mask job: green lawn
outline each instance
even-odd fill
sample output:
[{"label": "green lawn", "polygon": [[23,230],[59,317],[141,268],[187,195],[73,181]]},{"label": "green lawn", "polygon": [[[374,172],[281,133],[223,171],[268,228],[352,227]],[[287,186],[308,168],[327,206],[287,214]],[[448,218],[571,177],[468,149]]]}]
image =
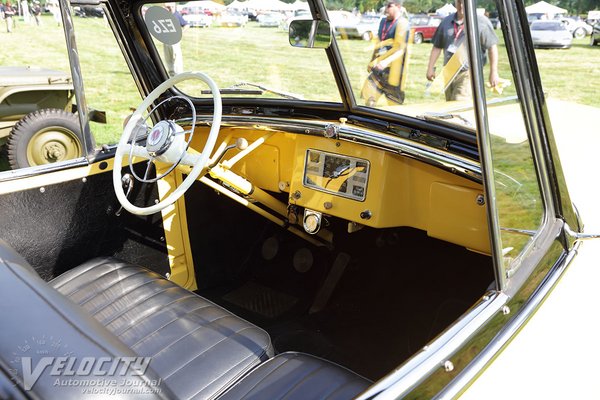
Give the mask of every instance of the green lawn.
[{"label": "green lawn", "polygon": [[[123,119],[130,113],[130,108],[140,104],[140,98],[125,63],[116,48],[108,26],[104,20],[93,18],[83,19],[75,17],[78,48],[82,58],[82,71],[89,106],[107,112],[109,120],[107,125],[94,124],[92,128],[98,144],[114,142],[121,132]],[[247,76],[253,76],[256,82],[261,82],[261,77],[267,72],[260,60],[271,55],[265,53],[262,45],[271,40],[285,40],[286,33],[279,30],[260,28],[252,22],[244,28],[229,29],[225,28],[189,29],[184,33],[184,49],[186,56],[186,66],[209,61],[213,64],[226,66],[240,61],[250,69]],[[600,97],[596,93],[600,85],[600,47],[590,47],[588,38],[576,41],[570,50],[536,50],[545,92],[550,96],[600,108]],[[50,16],[44,16],[42,26],[32,26],[19,22],[14,33],[0,32],[0,38],[3,43],[3,50],[0,54],[0,65],[7,66],[28,65],[69,71],[62,28],[57,26]],[[359,92],[363,82],[372,44],[358,40],[341,40],[339,44],[355,93]],[[431,45],[425,44],[411,46],[411,58],[407,91],[407,101],[416,102],[424,99],[425,73]],[[332,87],[319,84],[317,79],[311,79],[314,63],[308,51],[301,69],[294,69],[281,79],[302,86],[304,93],[315,93],[315,98],[326,98]],[[244,53],[223,51],[225,42],[237,34],[236,41],[242,41],[247,36],[264,35],[262,42],[240,46]],[[503,43],[500,47],[500,70],[503,77],[511,79]],[[277,62],[285,65],[287,59],[283,58]],[[303,71],[304,75],[297,74],[293,71]]]}]

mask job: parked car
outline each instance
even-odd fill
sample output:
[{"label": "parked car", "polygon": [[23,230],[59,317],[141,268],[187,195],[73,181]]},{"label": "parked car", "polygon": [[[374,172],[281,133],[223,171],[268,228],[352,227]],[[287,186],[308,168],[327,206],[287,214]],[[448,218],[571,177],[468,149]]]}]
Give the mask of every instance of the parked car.
[{"label": "parked car", "polygon": [[[157,2],[105,0],[108,24],[64,24],[66,40],[107,29],[111,56],[99,61],[97,43],[87,47],[95,68],[108,73],[94,85],[86,78],[85,47],[67,47],[84,143],[92,141],[85,96],[97,92],[116,97],[125,85],[110,86],[109,76],[129,74],[140,103],[117,129],[118,143],[87,147],[83,158],[0,173],[0,397],[35,399],[263,399],[508,399],[589,398],[600,392],[595,363],[600,355],[597,285],[600,278],[600,209],[596,177],[598,108],[545,95],[522,0],[497,0],[503,22],[498,74],[513,83],[500,94],[487,89],[488,69],[478,42],[463,46],[472,65],[454,64],[473,92],[466,99],[447,101],[442,91],[424,96],[415,90],[405,104],[390,103],[384,93],[371,104],[361,94],[372,43],[336,42],[329,20],[293,20],[289,36],[275,29],[208,29],[199,33],[174,29],[177,18]],[[182,38],[186,72],[169,77],[162,51]],[[466,0],[465,40],[478,39],[475,2]],[[328,12],[323,0],[308,0],[316,15]],[[404,77],[422,89],[423,69]],[[58,40],[41,29],[39,46]],[[122,55],[127,67],[118,69],[113,61]]]},{"label": "parked car", "polygon": [[329,21],[332,28],[335,36],[342,36],[338,28],[345,29],[344,27],[349,27],[357,25],[360,19],[358,16],[348,11],[342,10],[333,10],[328,12]]},{"label": "parked car", "polygon": [[267,13],[259,14],[256,19],[261,27],[279,27],[285,19],[285,15],[277,12],[271,12]]},{"label": "parked car", "polygon": [[411,30],[413,31],[413,41],[415,44],[419,44],[425,41],[431,41],[436,30],[442,20],[442,18],[438,16],[426,15],[414,15],[410,17]]},{"label": "parked car", "polygon": [[193,13],[188,12],[187,14],[183,15],[183,17],[188,23],[190,27],[199,27],[203,28],[210,27],[213,21],[213,17],[204,13],[202,10],[197,12]]},{"label": "parked car", "polygon": [[309,10],[301,9],[294,11],[293,15],[285,19],[282,23],[281,28],[285,31],[289,31],[289,26],[292,21],[299,19],[304,19],[311,18],[311,14]]},{"label": "parked car", "polygon": [[81,132],[77,118],[71,111],[74,94],[74,90],[70,75],[63,72],[42,68],[20,67],[0,67],[0,146],[6,146],[8,164],[13,169],[58,162],[83,156]]},{"label": "parked car", "polygon": [[360,20],[351,22],[346,25],[339,25],[336,27],[336,31],[342,39],[351,38],[367,40],[371,40],[377,37],[379,27],[382,16],[380,15],[363,15]]},{"label": "parked car", "polygon": [[239,12],[231,11],[227,11],[223,13],[218,17],[218,24],[223,27],[244,27],[248,21],[248,17]]},{"label": "parked car", "polygon": [[561,18],[560,21],[564,24],[568,31],[572,34],[574,38],[581,39],[591,34],[593,29],[592,26],[581,20],[577,20],[573,18]]},{"label": "parked car", "polygon": [[533,41],[534,47],[539,48],[562,48],[567,49],[571,47],[573,37],[561,21],[553,20],[541,20],[539,21],[535,21],[530,24],[530,28]]},{"label": "parked car", "polygon": [[593,30],[591,36],[590,42],[592,46],[598,45],[600,42],[600,21],[593,26]]},{"label": "parked car", "polygon": [[530,24],[535,21],[542,20],[547,20],[547,15],[543,13],[529,13],[528,12],[527,17],[529,24]]}]

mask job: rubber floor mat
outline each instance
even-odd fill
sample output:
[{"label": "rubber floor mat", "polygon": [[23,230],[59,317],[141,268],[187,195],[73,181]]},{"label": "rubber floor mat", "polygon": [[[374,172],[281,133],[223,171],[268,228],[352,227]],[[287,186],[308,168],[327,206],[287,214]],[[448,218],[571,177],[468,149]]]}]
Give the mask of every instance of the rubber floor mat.
[{"label": "rubber floor mat", "polygon": [[280,292],[265,286],[252,282],[247,282],[242,286],[226,294],[222,298],[226,301],[246,310],[253,312],[267,318],[276,318],[288,311],[298,302],[297,298],[288,294]]}]

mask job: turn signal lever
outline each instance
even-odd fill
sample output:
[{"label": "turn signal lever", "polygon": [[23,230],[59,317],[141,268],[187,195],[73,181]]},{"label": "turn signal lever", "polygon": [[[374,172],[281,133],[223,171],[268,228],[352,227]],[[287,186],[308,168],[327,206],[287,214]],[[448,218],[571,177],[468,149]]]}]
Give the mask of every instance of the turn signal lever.
[{"label": "turn signal lever", "polygon": [[226,146],[215,158],[215,162],[214,160],[210,165],[209,163],[209,169],[211,169],[219,163],[222,159],[227,151],[236,148],[241,151],[246,149],[249,145],[247,140],[244,138],[238,138],[234,144]]}]

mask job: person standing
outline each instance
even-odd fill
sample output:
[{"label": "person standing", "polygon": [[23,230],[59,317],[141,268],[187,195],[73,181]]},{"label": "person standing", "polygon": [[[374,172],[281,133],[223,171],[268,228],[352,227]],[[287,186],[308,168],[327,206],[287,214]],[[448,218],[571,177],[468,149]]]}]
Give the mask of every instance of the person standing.
[{"label": "person standing", "polygon": [[40,19],[41,13],[41,8],[40,3],[38,0],[34,0],[31,6],[30,11],[31,14],[36,23],[37,27],[41,25],[41,17]]},{"label": "person standing", "polygon": [[[164,43],[163,50],[166,66],[169,77],[172,77],[184,71],[183,66],[183,56],[180,42],[170,45]],[[184,30],[188,27],[188,23],[176,9],[176,3],[165,3],[165,8],[173,14],[181,26],[182,30]]]},{"label": "person standing", "polygon": [[11,1],[8,1],[3,5],[2,10],[2,16],[5,20],[7,31],[10,34],[13,30],[14,26],[14,22],[13,18],[15,14],[15,11],[10,2]]},{"label": "person standing", "polygon": [[[444,54],[443,71],[445,89],[445,96],[447,101],[456,100],[469,100],[471,96],[470,74],[467,55],[464,19],[464,0],[456,0],[456,12],[447,16],[439,25],[432,39],[433,47],[430,54],[426,76],[429,81],[433,81],[436,76],[435,64],[443,50]],[[498,39],[494,32],[491,22],[484,15],[478,15],[479,38],[483,57],[483,64],[486,64],[488,56],[490,65],[489,80],[489,85],[493,88],[497,86],[500,79],[498,75],[498,52],[497,47]]]},{"label": "person standing", "polygon": [[53,16],[55,21],[58,27],[59,25],[60,27],[62,19],[61,12],[58,0],[47,0],[46,5]]},{"label": "person standing", "polygon": [[406,10],[402,5],[402,0],[389,0],[385,7],[385,17],[380,22],[378,33],[379,40],[375,47],[371,61],[367,68],[369,75],[366,80],[361,93],[368,106],[374,106],[382,95],[395,104],[402,104],[404,100],[404,92],[403,88],[406,76],[408,53],[408,43],[410,33]]},{"label": "person standing", "polygon": [[30,24],[31,22],[31,16],[30,14],[28,0],[21,0],[20,2],[22,15],[24,23]]}]

